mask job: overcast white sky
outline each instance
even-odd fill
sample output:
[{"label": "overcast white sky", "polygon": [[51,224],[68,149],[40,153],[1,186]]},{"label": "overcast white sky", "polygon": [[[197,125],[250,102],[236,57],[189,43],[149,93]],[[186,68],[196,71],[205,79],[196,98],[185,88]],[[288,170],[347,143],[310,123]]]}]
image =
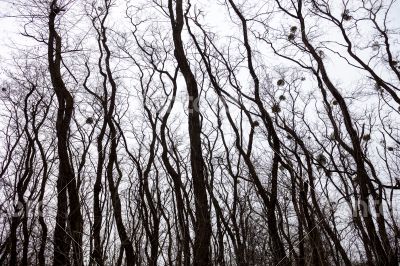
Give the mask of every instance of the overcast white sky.
[{"label": "overcast white sky", "polygon": [[[13,52],[24,46],[38,45],[30,39],[21,37],[21,27],[20,20],[14,17],[15,11],[12,5],[12,0],[0,0],[0,71],[7,68],[12,65],[11,59]],[[240,26],[233,29],[228,17],[226,9],[220,6],[213,1],[209,0],[194,0],[191,2],[198,2],[207,15],[207,24],[217,27],[221,33],[228,35],[239,33]],[[356,70],[337,58],[333,59],[328,58],[329,67],[334,69],[335,79],[340,80],[342,90],[350,91],[358,86],[355,83],[359,78]],[[392,27],[400,28],[400,5],[398,1],[394,6],[389,17]],[[268,67],[281,64],[283,60],[272,57],[271,52],[267,46],[264,47],[258,46],[259,51],[264,54],[266,58],[273,59],[265,63]],[[335,40],[341,39],[336,32],[332,32],[327,38]],[[113,10],[115,18],[121,19],[126,16],[124,12],[119,13]],[[83,27],[79,23],[75,25],[75,30],[79,31]],[[125,0],[117,0],[117,3],[121,3],[120,7],[123,9]],[[288,21],[284,20],[280,21],[277,17],[277,23],[288,24]],[[397,45],[398,51],[400,40],[397,39],[392,42]],[[258,0],[253,0],[249,2],[262,3]],[[335,0],[331,2],[341,3],[343,1]],[[362,108],[370,107],[367,105],[363,105]],[[237,38],[242,39],[239,34]],[[0,72],[0,79],[3,73]],[[364,110],[360,108],[360,113]],[[328,28],[324,30],[329,32]],[[314,113],[310,115],[316,116]],[[31,0],[24,0],[28,2]],[[357,0],[351,0],[356,2]]]}]

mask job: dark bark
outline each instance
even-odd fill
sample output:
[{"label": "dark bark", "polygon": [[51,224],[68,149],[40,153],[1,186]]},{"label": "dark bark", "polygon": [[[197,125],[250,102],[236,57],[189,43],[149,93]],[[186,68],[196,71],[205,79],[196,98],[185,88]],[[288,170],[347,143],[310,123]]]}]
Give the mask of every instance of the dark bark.
[{"label": "dark bark", "polygon": [[177,0],[175,4],[174,10],[172,0],[168,1],[169,14],[171,22],[173,38],[175,49],[174,54],[181,72],[184,77],[189,98],[188,108],[189,114],[188,120],[189,128],[190,149],[191,169],[192,178],[194,193],[196,223],[195,228],[194,252],[193,265],[211,265],[211,256],[210,252],[211,236],[211,223],[207,196],[206,185],[207,181],[204,172],[204,161],[202,153],[201,138],[201,128],[199,104],[199,93],[197,83],[185,54],[181,35],[184,24],[183,4],[181,0]]},{"label": "dark bark", "polygon": [[[57,139],[57,147],[59,159],[59,171],[57,181],[57,205],[56,228],[54,234],[54,258],[53,265],[69,265],[68,255],[69,251],[66,223],[70,224],[72,241],[73,259],[73,264],[78,266],[83,265],[82,248],[82,240],[83,222],[80,207],[80,202],[74,172],[70,160],[68,152],[70,124],[74,107],[74,103],[72,95],[66,88],[61,73],[61,37],[57,34],[55,23],[58,12],[55,11],[57,7],[57,0],[53,0],[50,6],[49,23],[48,55],[49,70],[54,91],[57,97],[58,103],[57,119],[56,123]],[[67,202],[69,203],[70,208],[69,213]],[[68,201],[67,200],[67,190],[68,192]]]}]

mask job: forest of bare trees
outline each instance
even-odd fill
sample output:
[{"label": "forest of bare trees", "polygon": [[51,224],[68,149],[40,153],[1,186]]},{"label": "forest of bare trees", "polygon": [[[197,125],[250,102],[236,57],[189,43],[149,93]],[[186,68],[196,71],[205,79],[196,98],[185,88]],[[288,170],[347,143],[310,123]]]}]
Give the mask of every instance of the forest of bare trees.
[{"label": "forest of bare trees", "polygon": [[72,265],[128,265],[239,265],[398,265],[400,260],[400,4],[395,0],[111,0],[2,0],[1,26],[16,33],[0,59],[0,265]]}]

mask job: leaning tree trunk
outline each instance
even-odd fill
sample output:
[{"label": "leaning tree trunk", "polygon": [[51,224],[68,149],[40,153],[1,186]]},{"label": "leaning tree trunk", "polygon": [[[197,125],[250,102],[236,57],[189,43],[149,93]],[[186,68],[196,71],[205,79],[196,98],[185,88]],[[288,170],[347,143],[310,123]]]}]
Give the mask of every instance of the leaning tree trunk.
[{"label": "leaning tree trunk", "polygon": [[201,127],[199,107],[197,104],[199,95],[197,83],[188,62],[184,49],[181,35],[184,23],[182,0],[177,0],[175,8],[175,18],[174,15],[172,0],[169,0],[168,4],[169,8],[171,22],[175,49],[175,57],[181,72],[185,80],[189,99],[188,110],[189,108],[189,115],[188,122],[189,126],[190,152],[192,179],[194,192],[196,224],[195,229],[194,254],[193,265],[211,265],[210,253],[211,231],[211,224],[206,188],[206,180],[204,172],[204,162],[202,154],[201,141]]},{"label": "leaning tree trunk", "polygon": [[[73,97],[66,88],[61,75],[61,38],[58,34],[55,27],[55,20],[59,10],[57,6],[57,0],[53,0],[50,7],[49,22],[48,61],[51,80],[58,102],[58,108],[56,124],[57,144],[59,160],[59,169],[57,183],[57,206],[56,225],[54,235],[54,258],[53,265],[69,265],[68,253],[70,248],[68,243],[72,243],[73,259],[73,265],[83,265],[82,248],[82,235],[83,227],[79,196],[73,169],[71,165],[68,150],[69,131],[73,110]],[[67,222],[70,222],[71,236],[67,234]],[[67,190],[70,210],[68,215],[67,194]],[[68,237],[72,237],[72,241],[66,241]]]}]

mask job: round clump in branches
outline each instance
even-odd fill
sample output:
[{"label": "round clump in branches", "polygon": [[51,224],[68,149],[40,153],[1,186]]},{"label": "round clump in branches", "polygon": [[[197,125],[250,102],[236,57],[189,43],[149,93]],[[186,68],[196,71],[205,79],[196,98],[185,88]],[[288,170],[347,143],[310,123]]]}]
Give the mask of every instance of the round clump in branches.
[{"label": "round clump in branches", "polygon": [[334,105],[338,105],[338,102],[335,100],[333,100],[332,103]]},{"label": "round clump in branches", "polygon": [[321,166],[323,166],[327,164],[327,159],[322,153],[318,155],[316,159],[317,163]]},{"label": "round clump in branches", "polygon": [[370,134],[364,134],[366,135],[362,135],[364,136],[362,137],[364,141],[369,141],[371,138]]},{"label": "round clump in branches", "polygon": [[286,97],[284,95],[280,95],[279,98],[279,100],[284,101],[286,100]]},{"label": "round clump in branches", "polygon": [[6,92],[7,90],[4,86],[2,89],[2,92]]},{"label": "round clump in branches", "polygon": [[328,177],[332,177],[332,172],[330,170],[326,170],[325,173],[326,176]]},{"label": "round clump in branches", "polygon": [[389,150],[387,151],[394,151],[394,148],[389,146],[387,149]]},{"label": "round clump in branches", "polygon": [[342,14],[342,16],[343,20],[348,21],[349,21],[353,18],[352,17],[349,13],[350,13],[349,10],[346,9]]},{"label": "round clump in branches", "polygon": [[259,122],[258,121],[254,121],[252,125],[254,126],[252,127],[255,127],[259,126]]},{"label": "round clump in branches", "polygon": [[288,36],[288,40],[291,41],[293,41],[295,38],[295,34],[294,33],[290,33]]},{"label": "round clump in branches", "polygon": [[292,26],[290,29],[291,34],[292,33],[295,33],[297,30],[297,26]]},{"label": "round clump in branches", "polygon": [[282,79],[280,79],[277,81],[277,85],[279,86],[283,86],[285,83],[286,82]]},{"label": "round clump in branches", "polygon": [[382,93],[384,92],[384,90],[378,82],[376,84],[375,82],[374,88],[377,92]]},{"label": "round clump in branches", "polygon": [[92,117],[88,117],[86,120],[86,124],[93,124],[94,121]]},{"label": "round clump in branches", "polygon": [[281,110],[280,105],[279,107],[279,103],[278,105],[277,103],[273,105],[271,109],[273,113],[279,113]]},{"label": "round clump in branches", "polygon": [[373,51],[378,51],[380,47],[380,46],[379,42],[375,41],[371,46]]}]

